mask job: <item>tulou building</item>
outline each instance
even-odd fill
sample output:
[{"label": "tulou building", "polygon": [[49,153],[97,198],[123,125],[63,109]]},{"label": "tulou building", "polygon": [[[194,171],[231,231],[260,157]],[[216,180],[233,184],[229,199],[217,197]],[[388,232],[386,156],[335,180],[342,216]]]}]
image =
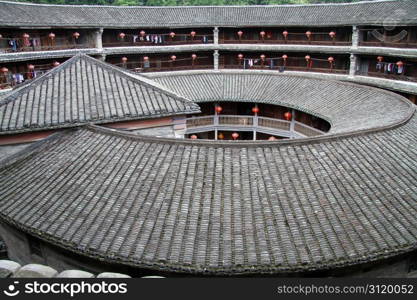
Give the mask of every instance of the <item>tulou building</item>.
[{"label": "tulou building", "polygon": [[150,275],[171,276],[390,276],[413,277],[417,276],[417,42],[417,2],[413,0],[382,0],[344,4],[260,6],[137,7],[48,5],[0,1],[0,235],[7,248],[7,257],[22,264],[45,264],[58,270],[79,269],[94,273],[113,271],[138,277]]}]

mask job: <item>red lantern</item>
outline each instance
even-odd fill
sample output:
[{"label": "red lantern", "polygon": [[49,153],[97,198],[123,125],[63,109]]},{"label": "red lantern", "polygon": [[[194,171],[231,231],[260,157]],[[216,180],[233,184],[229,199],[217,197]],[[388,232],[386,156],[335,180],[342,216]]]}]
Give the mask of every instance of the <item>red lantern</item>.
[{"label": "red lantern", "polygon": [[286,61],[288,57],[285,53],[284,55],[282,55],[283,60]]},{"label": "red lantern", "polygon": [[218,139],[219,139],[223,140],[224,138],[224,137],[223,133],[219,133],[218,135]]},{"label": "red lantern", "polygon": [[237,34],[239,37],[240,38],[241,38],[243,34],[243,30],[242,32],[241,30],[237,32]]},{"label": "red lantern", "polygon": [[175,61],[177,57],[174,55],[172,55],[171,58],[172,61]]},{"label": "red lantern", "polygon": [[261,56],[260,54],[260,58],[263,62],[264,61],[266,57],[263,53]]},{"label": "red lantern", "polygon": [[308,31],[305,33],[308,39],[310,40],[312,33],[311,31]]},{"label": "red lantern", "polygon": [[252,111],[255,115],[259,113],[259,108],[256,106],[252,108]]},{"label": "red lantern", "polygon": [[144,61],[148,61],[149,59],[149,57],[148,56],[144,56],[143,59]]},{"label": "red lantern", "polygon": [[52,41],[55,37],[55,34],[51,32],[48,36]]},{"label": "red lantern", "polygon": [[53,66],[56,67],[60,65],[60,63],[56,61],[54,63],[53,61]]},{"label": "red lantern", "polygon": [[260,35],[263,39],[266,34],[265,31],[261,31],[260,34]]},{"label": "red lantern", "polygon": [[336,34],[334,31],[330,31],[332,32],[329,32],[329,36],[333,39],[335,38]]},{"label": "red lantern", "polygon": [[383,57],[382,56],[378,56],[377,59],[378,62],[382,62],[383,61]]},{"label": "red lantern", "polygon": [[79,38],[80,34],[81,33],[75,32],[74,31],[73,36],[76,40],[77,39]]},{"label": "red lantern", "polygon": [[269,141],[273,141],[277,140],[274,136],[270,136],[268,139]]},{"label": "red lantern", "polygon": [[287,32],[286,30],[282,32],[282,34],[284,37],[284,39],[287,39],[288,35],[288,30]]},{"label": "red lantern", "polygon": [[333,57],[329,57],[328,60],[331,64],[332,63],[334,62],[334,58]]},{"label": "red lantern", "polygon": [[285,112],[284,115],[285,120],[290,121],[292,117],[292,116],[291,112]]},{"label": "red lantern", "polygon": [[218,115],[219,114],[222,112],[222,107],[218,105],[215,107],[215,110]]},{"label": "red lantern", "polygon": [[2,73],[7,73],[8,72],[8,68],[4,67],[3,66],[0,70]]},{"label": "red lantern", "polygon": [[193,136],[192,134],[190,138],[194,140],[198,138],[197,135],[193,134]]},{"label": "red lantern", "polygon": [[124,34],[126,33],[121,32],[123,33],[119,33],[119,37],[122,39],[124,39],[126,35]]},{"label": "red lantern", "polygon": [[192,60],[196,60],[197,56],[196,54],[192,54],[192,56],[191,54]]},{"label": "red lantern", "polygon": [[25,33],[21,36],[25,39],[28,39],[30,37],[29,34]]},{"label": "red lantern", "polygon": [[121,59],[122,63],[126,63],[128,59],[127,57],[122,57]]},{"label": "red lantern", "polygon": [[31,64],[29,64],[28,67],[29,70],[34,70],[35,68],[35,66]]},{"label": "red lantern", "polygon": [[0,39],[3,38],[3,37],[0,33]]},{"label": "red lantern", "polygon": [[176,34],[174,32],[170,32],[170,34],[169,34],[171,38],[174,38]]},{"label": "red lantern", "polygon": [[239,138],[239,134],[235,132],[231,134],[233,135],[232,136],[233,140],[235,140]]},{"label": "red lantern", "polygon": [[401,61],[399,61],[395,64],[399,67],[401,67],[405,64]]},{"label": "red lantern", "polygon": [[140,31],[140,36],[143,37],[146,35],[146,32],[143,30]]},{"label": "red lantern", "polygon": [[305,59],[307,62],[311,59],[310,55],[306,55],[305,58]]},{"label": "red lantern", "polygon": [[238,59],[241,60],[243,59],[244,55],[242,54],[238,54]]},{"label": "red lantern", "polygon": [[191,37],[193,37],[194,38],[196,34],[196,32],[195,31],[191,31],[190,33]]}]

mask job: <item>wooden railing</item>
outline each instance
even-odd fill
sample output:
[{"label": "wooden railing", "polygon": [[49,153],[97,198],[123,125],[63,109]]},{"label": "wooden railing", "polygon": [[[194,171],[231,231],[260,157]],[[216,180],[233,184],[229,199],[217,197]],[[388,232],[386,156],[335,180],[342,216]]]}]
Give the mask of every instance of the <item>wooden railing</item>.
[{"label": "wooden railing", "polygon": [[39,51],[57,50],[78,49],[93,48],[95,45],[88,43],[77,43],[75,40],[71,42],[69,38],[56,38],[52,41],[46,42],[43,40],[38,40],[37,44],[33,44],[28,45],[28,43],[21,38],[0,38],[0,42],[9,44],[9,41],[17,41],[17,45],[14,47],[10,45],[6,47],[2,46],[0,49],[0,53],[26,52]]},{"label": "wooden railing", "polygon": [[108,41],[103,41],[103,47],[114,47],[143,46],[158,46],[175,45],[198,44],[209,44],[213,43],[213,35],[207,35],[199,34],[192,37],[188,34],[176,34],[173,38],[168,34],[150,34],[149,37],[155,36],[159,37],[155,40],[151,39],[147,40],[146,37],[140,38],[142,37],[138,36],[134,39],[132,34],[128,34],[122,39],[117,40],[106,42]]},{"label": "wooden railing", "polygon": [[297,44],[304,45],[318,45],[341,46],[350,46],[352,42],[348,41],[333,41],[323,40],[319,41],[311,40],[313,41],[303,40],[295,40],[273,39],[240,39],[242,40],[236,39],[220,39],[218,43],[225,44],[280,44],[280,45],[284,44],[297,45]]},{"label": "wooden railing", "polygon": [[[310,72],[330,73],[341,74],[346,74],[350,71],[346,69],[326,68],[320,68],[312,67],[312,68],[293,66],[284,66],[286,67],[278,66],[271,67],[267,65],[260,66],[258,65],[254,65],[254,66],[245,69],[267,70],[280,70],[280,68],[283,70],[295,71]],[[225,69],[244,69],[243,65],[231,64],[222,64],[218,67]]]},{"label": "wooden railing", "polygon": [[417,43],[415,42],[390,42],[370,41],[361,41],[363,42],[359,42],[359,46],[378,47],[383,47],[402,48],[417,48]]},{"label": "wooden railing", "polygon": [[[190,133],[199,127],[209,131],[217,129],[222,130],[227,130],[228,125],[232,129],[241,128],[247,130],[262,130],[262,128],[268,129],[269,131],[276,130],[276,134],[281,135],[286,132],[288,136],[291,136],[291,121],[266,117],[254,116],[230,115],[222,115],[216,116],[210,115],[212,116],[191,117],[186,120],[187,129],[191,129]],[[296,121],[293,121],[293,131],[296,135],[310,137],[324,134],[325,133],[317,129]]]}]

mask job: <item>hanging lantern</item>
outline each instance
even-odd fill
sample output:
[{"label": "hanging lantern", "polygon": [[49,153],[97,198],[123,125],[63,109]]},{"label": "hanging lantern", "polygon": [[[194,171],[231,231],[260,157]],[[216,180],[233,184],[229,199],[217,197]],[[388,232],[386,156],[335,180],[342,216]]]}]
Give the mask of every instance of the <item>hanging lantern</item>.
[{"label": "hanging lantern", "polygon": [[283,60],[286,61],[288,57],[285,53],[284,55],[282,55]]},{"label": "hanging lantern", "polygon": [[173,55],[170,57],[172,61],[175,61],[177,57],[174,55]]},{"label": "hanging lantern", "polygon": [[222,111],[222,107],[220,105],[216,105],[215,110],[217,114],[220,114]]},{"label": "hanging lantern", "polygon": [[284,37],[284,39],[287,39],[288,35],[288,30],[287,32],[286,30],[282,32],[282,34]]},{"label": "hanging lantern", "polygon": [[170,34],[169,34],[171,38],[174,38],[176,34],[174,33],[176,32],[170,32]]},{"label": "hanging lantern", "polygon": [[126,63],[128,59],[127,57],[122,57],[121,59],[122,63]]},{"label": "hanging lantern", "polygon": [[223,133],[219,133],[218,135],[218,139],[219,139],[223,140],[224,138],[224,134]]},{"label": "hanging lantern", "polygon": [[143,59],[144,61],[148,61],[149,59],[149,57],[148,56],[144,56]]},{"label": "hanging lantern", "polygon": [[31,36],[29,34],[25,33],[21,36],[25,39],[27,39]]},{"label": "hanging lantern", "polygon": [[35,67],[33,64],[29,64],[28,67],[28,69],[32,71],[33,69],[34,71]]},{"label": "hanging lantern", "polygon": [[292,116],[291,112],[285,112],[284,115],[284,119],[288,121],[290,121],[292,117]]},{"label": "hanging lantern", "polygon": [[330,31],[332,32],[329,32],[329,36],[333,39],[335,38],[336,34],[334,31]]},{"label": "hanging lantern", "polygon": [[333,57],[329,57],[328,60],[331,64],[332,63],[334,62],[334,58]]},{"label": "hanging lantern", "polygon": [[311,58],[311,56],[310,55],[306,55],[305,58],[306,61],[309,62]]},{"label": "hanging lantern", "polygon": [[237,34],[240,39],[243,35],[243,31],[239,30],[237,33]]},{"label": "hanging lantern", "polygon": [[265,31],[261,31],[260,34],[261,37],[264,38],[266,34]]},{"label": "hanging lantern", "polygon": [[3,37],[0,33],[0,39],[3,38]]},{"label": "hanging lantern", "polygon": [[79,38],[80,34],[81,33],[75,32],[74,31],[73,36],[76,40],[77,39]]},{"label": "hanging lantern", "polygon": [[256,106],[252,108],[252,111],[255,115],[259,113],[259,108]]},{"label": "hanging lantern", "polygon": [[268,139],[269,141],[273,141],[277,140],[274,136],[270,136]]},{"label": "hanging lantern", "polygon": [[196,60],[197,56],[196,54],[192,54],[191,56],[192,60]]},{"label": "hanging lantern", "polygon": [[241,60],[243,59],[244,55],[242,54],[238,54],[238,59]]},{"label": "hanging lantern", "polygon": [[60,65],[61,64],[57,61],[54,61],[53,64],[54,67],[56,67]]},{"label": "hanging lantern", "polygon": [[383,56],[378,56],[377,59],[378,62],[382,62],[383,60]]},{"label": "hanging lantern", "polygon": [[8,72],[8,68],[4,67],[3,66],[0,70],[2,73],[7,73]]},{"label": "hanging lantern", "polygon": [[405,64],[401,61],[399,61],[395,64],[399,67],[401,67]]},{"label": "hanging lantern", "polygon": [[194,140],[198,138],[197,135],[193,134],[193,136],[192,134],[190,138]]},{"label": "hanging lantern", "polygon": [[119,37],[123,40],[125,38],[126,34],[122,32],[120,34],[119,32]]},{"label": "hanging lantern", "polygon": [[144,37],[146,34],[147,33],[143,30],[141,30],[139,34],[140,34],[141,37]]},{"label": "hanging lantern", "polygon": [[194,38],[196,34],[196,32],[195,31],[191,31],[190,34],[191,37]]},{"label": "hanging lantern", "polygon": [[48,36],[52,41],[55,37],[55,34],[51,32]]},{"label": "hanging lantern", "polygon": [[312,32],[310,31],[308,31],[305,33],[307,38],[310,40],[312,35]]},{"label": "hanging lantern", "polygon": [[266,57],[263,53],[261,56],[260,54],[260,58],[263,62],[264,61]]},{"label": "hanging lantern", "polygon": [[237,132],[233,132],[231,136],[232,136],[233,140],[235,140],[239,138],[239,134]]}]

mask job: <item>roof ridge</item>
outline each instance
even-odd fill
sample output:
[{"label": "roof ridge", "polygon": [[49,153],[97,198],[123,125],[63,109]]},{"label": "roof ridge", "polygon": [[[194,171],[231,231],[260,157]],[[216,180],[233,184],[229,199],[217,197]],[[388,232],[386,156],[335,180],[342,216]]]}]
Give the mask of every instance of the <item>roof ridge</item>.
[{"label": "roof ridge", "polygon": [[[116,72],[119,75],[135,82],[137,82],[153,89],[157,90],[162,93],[168,94],[172,97],[177,98],[174,100],[178,100],[192,106],[196,105],[194,102],[179,95],[166,88],[162,88],[164,86],[156,82],[155,83],[151,82],[154,80],[147,78],[140,78],[127,74],[127,72],[121,68],[102,61],[98,60],[83,53],[78,53],[79,56],[88,60],[110,71]],[[137,76],[144,77],[139,75]]]},{"label": "roof ridge", "polygon": [[331,6],[337,6],[354,5],[369,4],[391,2],[404,2],[415,1],[413,0],[369,0],[365,1],[338,3],[320,3],[298,4],[286,4],[264,5],[223,5],[225,6],[217,5],[205,5],[197,6],[193,5],[187,6],[139,6],[141,5],[133,6],[128,5],[126,6],[104,5],[82,5],[84,4],[75,5],[53,4],[11,1],[0,1],[0,3],[6,3],[20,5],[35,6],[58,7],[77,7],[81,8],[85,7],[104,8],[102,7],[108,8],[127,9],[132,8],[155,9],[173,8],[177,9],[192,8],[240,8],[248,7],[246,8],[263,7],[298,7]]}]

